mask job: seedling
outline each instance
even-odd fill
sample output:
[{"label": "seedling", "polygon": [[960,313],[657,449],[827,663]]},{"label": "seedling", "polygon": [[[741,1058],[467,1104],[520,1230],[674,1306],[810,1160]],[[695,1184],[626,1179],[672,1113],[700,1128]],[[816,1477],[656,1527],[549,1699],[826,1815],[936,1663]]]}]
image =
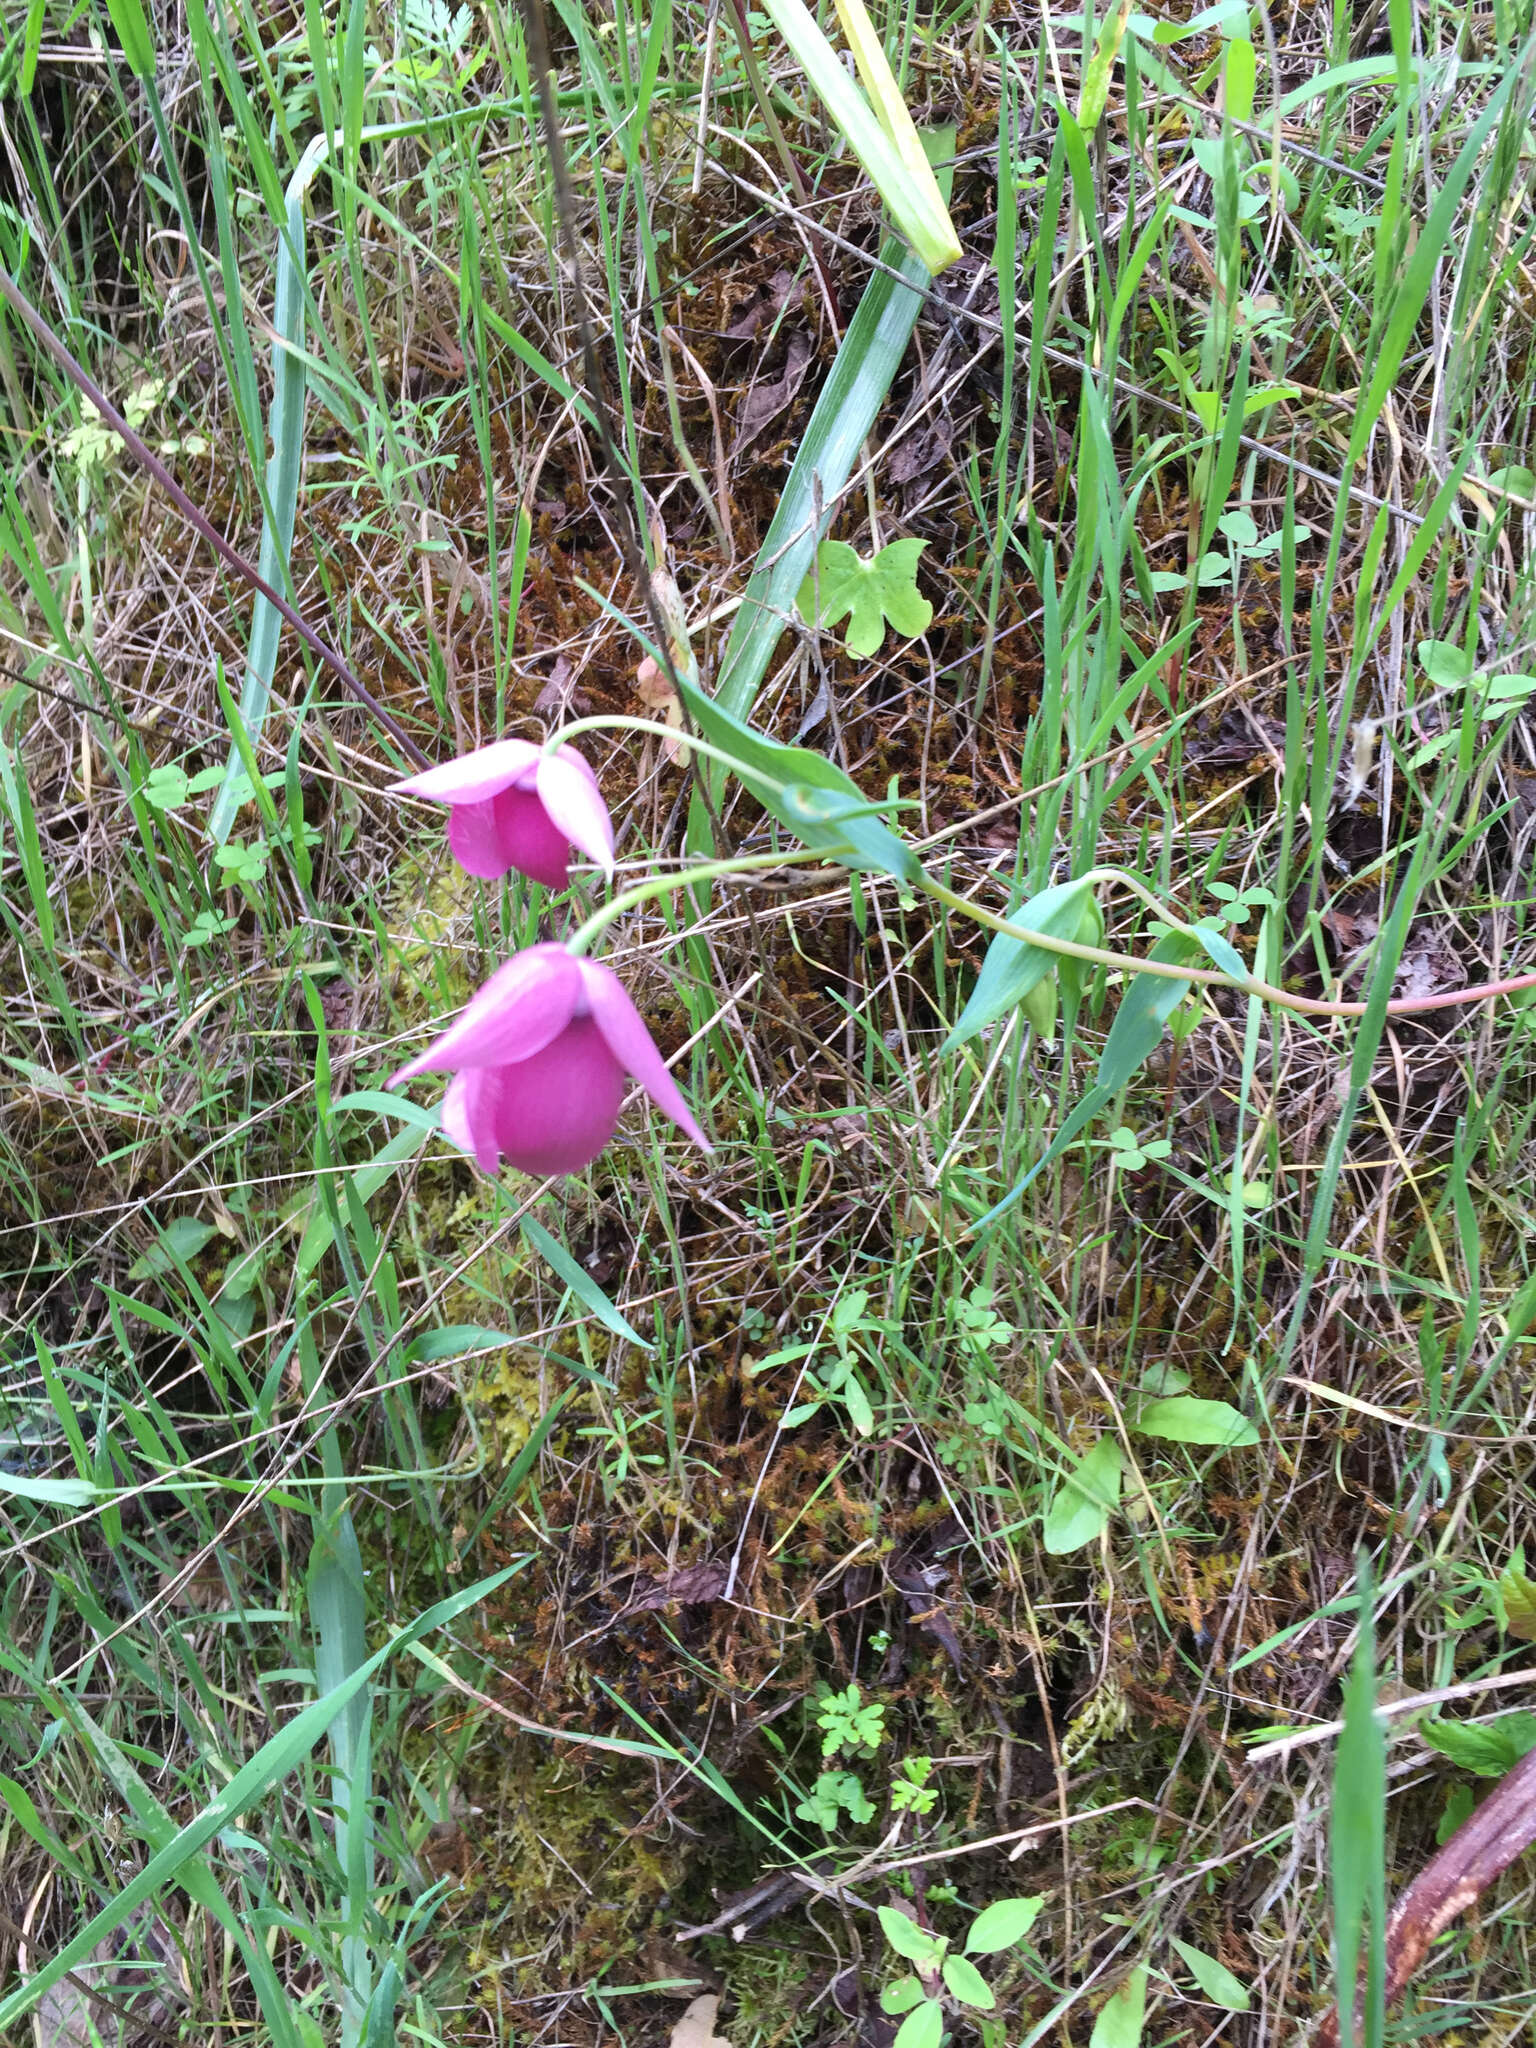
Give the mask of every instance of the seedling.
[{"label": "seedling", "polygon": [[915,1967],[886,1987],[881,1997],[882,2010],[889,2015],[904,2015],[893,2048],[939,2048],[947,2018],[958,2009],[986,2014],[996,2010],[996,1996],[970,1956],[997,1954],[1019,1946],[1026,1938],[1044,1902],[1043,1895],[997,1900],[974,1918],[959,1952],[954,1952],[948,1939],[921,1928],[908,1914],[894,1907],[880,1907],[876,1913],[891,1948]]},{"label": "seedling", "polygon": [[925,1757],[909,1757],[902,1760],[898,1774],[891,1784],[891,1802],[893,1811],[899,1814],[910,1813],[920,1818],[930,1813],[938,1802],[938,1792],[928,1782],[933,1770],[932,1758]]},{"label": "seedling", "polygon": [[[801,1426],[827,1404],[840,1404],[857,1435],[868,1436],[874,1431],[875,1416],[868,1385],[859,1366],[866,1361],[878,1372],[877,1359],[862,1340],[890,1333],[886,1321],[868,1315],[869,1290],[855,1287],[839,1297],[828,1318],[823,1338],[781,1347],[751,1367],[754,1375],[781,1364],[802,1360],[806,1361],[801,1383],[802,1399],[786,1410],[781,1427],[787,1430]],[[833,1356],[826,1357],[825,1338],[830,1337]]]},{"label": "seedling", "polygon": [[831,1758],[845,1752],[852,1754],[873,1754],[885,1737],[884,1723],[885,1707],[881,1702],[865,1702],[859,1687],[855,1681],[843,1693],[829,1692],[820,1701],[815,1719],[822,1732],[822,1753],[824,1758]]},{"label": "seedling", "polygon": [[1166,1138],[1140,1138],[1127,1126],[1121,1125],[1110,1133],[1107,1143],[1111,1156],[1112,1165],[1126,1171],[1136,1171],[1150,1163],[1168,1158],[1172,1151],[1172,1141]]}]

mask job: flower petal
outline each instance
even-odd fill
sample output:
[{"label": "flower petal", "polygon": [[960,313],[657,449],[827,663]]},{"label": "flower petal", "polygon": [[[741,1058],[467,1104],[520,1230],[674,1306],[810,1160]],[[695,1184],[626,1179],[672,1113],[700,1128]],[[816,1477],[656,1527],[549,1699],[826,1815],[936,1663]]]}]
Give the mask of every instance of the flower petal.
[{"label": "flower petal", "polygon": [[575,748],[563,745],[556,754],[541,756],[535,773],[538,797],[551,821],[569,843],[583,852],[611,878],[613,871],[614,834],[610,815],[591,766]]},{"label": "flower petal", "polygon": [[529,741],[514,738],[498,741],[391,785],[391,794],[408,794],[450,804],[467,804],[487,801],[537,767],[541,750]]},{"label": "flower petal", "polygon": [[496,880],[517,864],[506,842],[502,813],[505,795],[499,794],[480,802],[456,804],[449,814],[448,835],[450,848],[458,864],[469,874],[485,880]]},{"label": "flower petal", "polygon": [[592,1017],[578,1017],[554,1041],[532,1057],[494,1069],[485,1077],[495,1088],[494,1128],[501,1153],[520,1171],[538,1177],[577,1171],[597,1157],[612,1137],[625,1089],[625,1075]]},{"label": "flower petal", "polygon": [[636,1079],[655,1104],[694,1142],[707,1153],[713,1150],[690,1112],[631,997],[613,972],[603,964],[583,957],[577,962],[586,1003],[613,1057]]},{"label": "flower petal", "polygon": [[454,1025],[389,1078],[391,1087],[422,1072],[490,1067],[533,1056],[555,1039],[570,1021],[583,987],[579,965],[561,945],[550,943],[519,952],[481,987]]},{"label": "flower petal", "polygon": [[496,1069],[469,1069],[456,1074],[450,1082],[444,1098],[442,1116],[443,1133],[460,1149],[472,1155],[485,1172],[495,1174],[500,1160],[494,1121]]},{"label": "flower petal", "polygon": [[[521,873],[555,890],[568,886],[569,837],[549,815],[537,792],[515,788],[502,792],[494,802],[500,842],[509,863]],[[450,816],[450,829],[464,813],[456,811]]]}]

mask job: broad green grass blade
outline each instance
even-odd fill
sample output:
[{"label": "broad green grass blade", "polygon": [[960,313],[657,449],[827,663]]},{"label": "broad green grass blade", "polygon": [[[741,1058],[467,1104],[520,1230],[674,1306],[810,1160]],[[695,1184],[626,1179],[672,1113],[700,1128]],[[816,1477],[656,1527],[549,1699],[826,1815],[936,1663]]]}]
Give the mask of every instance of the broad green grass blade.
[{"label": "broad green grass blade", "polygon": [[[274,300],[272,357],[273,395],[270,422],[271,453],[266,474],[266,501],[257,566],[262,578],[278,592],[291,592],[289,566],[303,453],[308,375],[304,354],[306,317],[305,262],[305,208],[309,185],[328,147],[327,137],[312,140],[289,182],[285,197],[285,232],[279,239]],[[242,722],[252,741],[258,740],[267,716],[283,619],[269,599],[259,593],[255,601],[240,706]],[[226,776],[210,813],[209,832],[216,846],[225,843],[239,808],[244,784],[238,747],[231,750]]]},{"label": "broad green grass blade", "polygon": [[1356,1652],[1346,1688],[1344,1726],[1338,1744],[1330,1820],[1330,1866],[1333,1908],[1333,1946],[1341,2048],[1355,2048],[1360,1947],[1364,1923],[1369,1921],[1364,2010],[1364,2048],[1380,2048],[1384,2030],[1386,1741],[1377,1711],[1371,1574],[1368,1560],[1362,1555],[1360,1577],[1360,1622]]},{"label": "broad green grass blade", "polygon": [[[714,696],[731,715],[748,719],[775,646],[794,613],[796,595],[805,578],[818,540],[829,530],[856,461],[903,358],[932,278],[927,267],[890,239],[881,248],[882,269],[871,278],[847,330],[798,449],[722,657]],[[954,149],[953,129],[932,130],[927,140],[934,155],[943,160]],[[948,187],[949,172],[940,170],[941,189]],[[818,495],[822,509],[819,525],[815,514]]]}]

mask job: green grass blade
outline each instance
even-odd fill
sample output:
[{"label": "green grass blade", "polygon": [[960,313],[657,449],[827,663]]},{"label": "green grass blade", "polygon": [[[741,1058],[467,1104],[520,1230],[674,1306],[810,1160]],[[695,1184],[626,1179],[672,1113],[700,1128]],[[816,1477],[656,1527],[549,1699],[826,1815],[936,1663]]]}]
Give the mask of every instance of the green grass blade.
[{"label": "green grass blade", "polygon": [[521,1566],[520,1560],[437,1603],[397,1633],[336,1688],[312,1702],[255,1753],[216,1798],[173,1836],[122,1888],[111,1902],[0,2005],[0,2033],[14,2026],[54,1984],[90,1956],[97,1943],[121,1928],[136,1908],[155,1895],[162,1885],[178,1879],[188,1861],[310,1754],[351,1699],[393,1655],[432,1630],[445,1625],[506,1582]]},{"label": "green grass blade", "polygon": [[1359,1638],[1345,1694],[1344,1727],[1338,1743],[1330,1820],[1330,1868],[1333,1906],[1333,1946],[1341,2048],[1355,2048],[1359,1960],[1363,1927],[1369,1922],[1366,1975],[1364,2048],[1380,2048],[1384,2029],[1386,1740],[1377,1712],[1371,1576],[1368,1559],[1361,1555]]}]

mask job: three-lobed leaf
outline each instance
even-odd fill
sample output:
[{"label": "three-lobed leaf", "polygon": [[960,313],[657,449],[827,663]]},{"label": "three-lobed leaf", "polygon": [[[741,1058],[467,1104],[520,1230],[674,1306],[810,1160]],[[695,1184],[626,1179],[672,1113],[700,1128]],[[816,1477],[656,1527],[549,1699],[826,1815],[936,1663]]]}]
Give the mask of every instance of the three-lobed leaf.
[{"label": "three-lobed leaf", "polygon": [[867,657],[877,653],[886,635],[887,624],[909,639],[926,631],[933,618],[933,605],[919,592],[916,581],[918,559],[927,542],[905,538],[889,542],[866,561],[849,543],[828,539],[818,545],[813,572],[807,575],[797,595],[797,607],[808,625],[831,626],[848,617],[845,644],[851,653]]}]

